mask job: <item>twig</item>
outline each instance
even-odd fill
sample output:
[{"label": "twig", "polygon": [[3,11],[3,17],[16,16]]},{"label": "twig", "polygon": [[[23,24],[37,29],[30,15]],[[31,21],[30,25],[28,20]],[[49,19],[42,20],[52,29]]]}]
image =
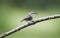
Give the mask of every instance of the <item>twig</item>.
[{"label": "twig", "polygon": [[46,16],[48,17],[43,17],[34,21],[35,22],[31,22],[28,24],[26,24],[22,26],[21,25],[11,30],[0,35],[0,38],[3,38],[14,33],[27,27],[35,24],[39,22],[40,22],[52,19],[60,18],[60,14],[56,14],[58,15]]}]

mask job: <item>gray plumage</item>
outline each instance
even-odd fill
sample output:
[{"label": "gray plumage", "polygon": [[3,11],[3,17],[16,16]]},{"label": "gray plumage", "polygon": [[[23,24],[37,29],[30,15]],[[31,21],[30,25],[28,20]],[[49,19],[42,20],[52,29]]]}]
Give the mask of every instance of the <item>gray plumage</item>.
[{"label": "gray plumage", "polygon": [[38,14],[34,12],[30,12],[25,18],[21,20],[21,22],[24,21],[32,21],[33,17],[33,14]]}]

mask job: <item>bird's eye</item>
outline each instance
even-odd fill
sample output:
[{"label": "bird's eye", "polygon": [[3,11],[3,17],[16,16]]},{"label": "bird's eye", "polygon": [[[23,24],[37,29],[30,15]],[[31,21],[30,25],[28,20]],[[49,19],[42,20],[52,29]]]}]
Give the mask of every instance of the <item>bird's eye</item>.
[{"label": "bird's eye", "polygon": [[36,13],[31,13],[34,14],[38,14]]}]

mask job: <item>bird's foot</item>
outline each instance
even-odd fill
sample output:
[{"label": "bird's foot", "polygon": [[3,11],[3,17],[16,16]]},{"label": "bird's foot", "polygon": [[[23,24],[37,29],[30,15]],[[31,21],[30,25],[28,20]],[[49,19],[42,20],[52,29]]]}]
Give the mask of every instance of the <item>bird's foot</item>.
[{"label": "bird's foot", "polygon": [[33,20],[32,22],[34,22]]}]

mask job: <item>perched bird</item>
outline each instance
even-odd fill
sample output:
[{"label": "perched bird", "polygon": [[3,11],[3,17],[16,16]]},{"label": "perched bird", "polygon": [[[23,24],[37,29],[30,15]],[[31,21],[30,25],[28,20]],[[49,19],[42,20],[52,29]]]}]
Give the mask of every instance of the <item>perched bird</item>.
[{"label": "perched bird", "polygon": [[30,12],[26,17],[21,20],[21,22],[24,21],[28,21],[26,22],[30,21],[34,21],[31,19],[33,19],[33,15],[38,13],[34,12]]}]

